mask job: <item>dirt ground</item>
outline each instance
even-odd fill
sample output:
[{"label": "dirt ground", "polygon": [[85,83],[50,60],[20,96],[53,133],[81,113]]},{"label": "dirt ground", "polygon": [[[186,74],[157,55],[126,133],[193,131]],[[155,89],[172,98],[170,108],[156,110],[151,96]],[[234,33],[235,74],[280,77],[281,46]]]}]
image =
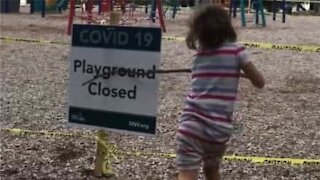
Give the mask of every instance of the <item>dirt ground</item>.
[{"label": "dirt ground", "polygon": [[[241,80],[239,98],[234,118],[241,130],[234,135],[230,142],[226,155],[236,154],[250,156],[277,157],[312,159],[320,160],[320,54],[315,52],[295,52],[287,50],[278,50],[249,48],[250,58],[264,74],[267,84],[263,90],[257,90],[246,80]],[[18,128],[30,130],[47,130],[88,134],[95,134],[93,130],[82,128],[67,128],[67,111],[68,59],[71,46],[54,44],[36,44],[0,40],[0,83],[1,87],[0,102],[1,128]],[[0,177],[5,180],[28,179],[104,179],[108,178],[95,178],[92,174],[96,144],[93,140],[82,138],[73,138],[34,136],[18,136],[1,131],[1,158]],[[186,74],[169,74],[161,76],[158,116],[157,135],[153,137],[148,137],[115,133],[110,133],[109,140],[123,150],[174,153],[176,148],[174,137],[185,95],[191,78]],[[282,24],[279,17],[274,23],[269,15],[267,17],[267,28],[258,27],[251,23],[245,28],[240,28],[238,19],[233,20],[240,40],[292,45],[313,45],[320,46],[320,17],[287,16],[287,22]],[[1,14],[1,37],[26,38],[70,42],[71,37],[65,34],[67,22],[67,11],[62,14],[51,14],[42,19],[39,14]],[[295,179],[320,180],[320,165],[297,165],[257,164],[245,162],[224,161],[222,165],[223,179],[263,180]],[[174,179],[177,173],[173,158],[124,156],[120,162],[113,164],[115,176],[110,179]],[[187,49],[185,43],[162,40],[162,50],[161,69],[189,68],[194,52]],[[185,36],[187,14],[178,14],[177,19],[167,21],[168,36]]]}]

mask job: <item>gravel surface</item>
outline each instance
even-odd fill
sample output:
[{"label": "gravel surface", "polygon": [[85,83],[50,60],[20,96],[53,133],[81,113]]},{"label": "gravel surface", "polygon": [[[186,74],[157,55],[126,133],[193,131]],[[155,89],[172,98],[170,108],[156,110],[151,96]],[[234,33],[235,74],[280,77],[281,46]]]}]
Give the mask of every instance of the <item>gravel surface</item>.
[{"label": "gravel surface", "polygon": [[[255,90],[247,80],[241,80],[239,99],[234,119],[243,127],[241,132],[234,135],[229,144],[228,154],[236,153],[240,155],[320,159],[320,53],[308,52],[297,52],[250,48],[251,59],[262,71],[267,81],[266,89],[260,90]],[[66,45],[40,44],[1,41],[0,62],[0,83],[1,87],[0,102],[1,128],[18,128],[32,130],[47,130],[88,134],[95,134],[93,130],[81,128],[70,128],[66,126],[68,70],[68,59],[70,47]],[[92,174],[96,144],[93,140],[82,138],[66,138],[58,137],[52,138],[37,136],[17,136],[1,131],[1,159],[0,176],[5,180],[20,179],[108,179],[106,178],[95,178]],[[161,77],[157,133],[156,137],[146,137],[114,133],[110,133],[109,139],[121,149],[130,151],[175,152],[175,131],[186,92],[191,78],[185,74],[173,75],[169,74]],[[240,40],[286,44],[320,45],[320,17],[309,17],[288,16],[287,23],[283,25],[280,21],[272,22],[271,17],[267,15],[268,25],[265,29],[249,23],[247,28],[240,28],[238,19],[234,21]],[[23,13],[21,14],[1,14],[1,37],[30,38],[70,42],[70,37],[64,34],[67,23],[67,14],[52,14],[43,19],[39,14],[31,15]],[[258,164],[224,161],[222,167],[223,179],[260,179],[297,179],[320,180],[320,165],[300,166]],[[116,175],[109,179],[174,179],[177,172],[175,168],[174,159],[169,159],[158,157],[142,157],[124,156],[122,161],[113,165]],[[162,41],[162,69],[175,68],[188,68],[190,64],[194,53],[186,48],[185,44],[171,41]],[[186,31],[186,14],[180,14],[177,19],[167,21],[168,31],[167,35],[184,36]]]}]

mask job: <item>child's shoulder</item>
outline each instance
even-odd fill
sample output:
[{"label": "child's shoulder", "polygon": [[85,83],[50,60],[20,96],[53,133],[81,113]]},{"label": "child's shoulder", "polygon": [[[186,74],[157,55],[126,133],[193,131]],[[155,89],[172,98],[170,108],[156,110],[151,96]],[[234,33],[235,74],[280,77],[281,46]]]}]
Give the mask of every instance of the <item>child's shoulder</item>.
[{"label": "child's shoulder", "polygon": [[235,48],[236,49],[245,47],[243,45],[237,42],[226,42],[222,44],[220,48]]}]

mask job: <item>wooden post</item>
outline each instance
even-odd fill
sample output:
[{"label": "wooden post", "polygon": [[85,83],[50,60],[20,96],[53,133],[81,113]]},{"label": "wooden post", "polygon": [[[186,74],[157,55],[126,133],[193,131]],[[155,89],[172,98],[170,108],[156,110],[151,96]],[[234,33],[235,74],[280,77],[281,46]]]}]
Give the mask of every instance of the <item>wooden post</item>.
[{"label": "wooden post", "polygon": [[95,162],[94,175],[97,177],[101,177],[103,175],[102,171],[103,163],[104,155],[103,148],[99,142],[97,140],[97,147],[96,151]]},{"label": "wooden post", "polygon": [[120,21],[120,16],[122,15],[118,12],[113,11],[111,12],[110,13],[110,25],[119,25]]},{"label": "wooden post", "polygon": [[96,153],[95,164],[94,175],[98,177],[104,176],[108,177],[113,175],[113,173],[111,165],[111,156],[108,148],[107,141],[107,133],[102,130],[99,130],[97,134],[97,148]]}]

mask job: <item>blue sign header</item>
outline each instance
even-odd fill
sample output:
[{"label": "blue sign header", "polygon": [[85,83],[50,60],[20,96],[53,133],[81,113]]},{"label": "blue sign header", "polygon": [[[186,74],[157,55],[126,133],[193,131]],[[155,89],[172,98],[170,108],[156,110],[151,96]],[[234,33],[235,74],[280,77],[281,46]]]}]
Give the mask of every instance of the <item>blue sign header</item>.
[{"label": "blue sign header", "polygon": [[139,50],[144,51],[155,51],[160,52],[161,48],[161,28],[149,27],[140,27],[118,26],[112,26],[92,25],[74,24],[73,27],[72,42],[72,46],[89,47],[101,48],[114,49]]}]

